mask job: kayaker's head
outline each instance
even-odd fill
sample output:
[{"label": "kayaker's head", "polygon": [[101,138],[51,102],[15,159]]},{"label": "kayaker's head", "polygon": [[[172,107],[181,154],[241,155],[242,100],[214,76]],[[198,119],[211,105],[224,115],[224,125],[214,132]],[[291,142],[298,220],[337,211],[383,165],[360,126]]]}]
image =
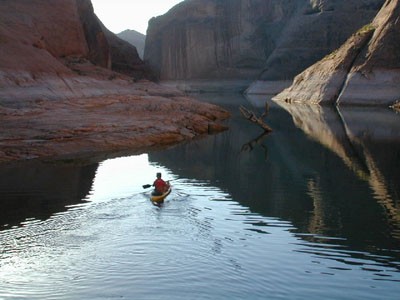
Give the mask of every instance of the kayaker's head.
[{"label": "kayaker's head", "polygon": [[161,178],[161,173],[159,172],[156,174],[157,178]]}]

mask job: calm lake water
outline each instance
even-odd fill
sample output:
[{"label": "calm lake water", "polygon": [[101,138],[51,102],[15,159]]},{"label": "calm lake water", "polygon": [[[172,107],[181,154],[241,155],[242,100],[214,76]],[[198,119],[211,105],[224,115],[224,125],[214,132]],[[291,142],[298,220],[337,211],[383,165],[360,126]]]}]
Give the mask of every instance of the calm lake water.
[{"label": "calm lake water", "polygon": [[[57,162],[26,162],[0,165],[0,299],[400,299],[400,116],[388,109],[366,108],[324,108],[271,103],[270,113],[266,121],[275,131],[264,137],[260,128],[239,116],[238,106],[242,105],[262,113],[265,101],[261,98],[245,98],[239,95],[210,95],[196,96],[202,100],[219,104],[232,112],[229,131],[158,152],[107,159],[98,163],[89,163],[81,160]],[[150,190],[143,190],[142,185],[152,183],[159,170],[165,179],[173,180],[173,190],[162,206],[154,206],[149,199]]]}]

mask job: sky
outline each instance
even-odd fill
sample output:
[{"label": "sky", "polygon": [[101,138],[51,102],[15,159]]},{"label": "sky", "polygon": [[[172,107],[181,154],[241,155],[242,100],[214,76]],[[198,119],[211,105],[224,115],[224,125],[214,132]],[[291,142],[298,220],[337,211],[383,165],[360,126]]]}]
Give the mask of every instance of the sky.
[{"label": "sky", "polygon": [[127,29],[132,29],[145,34],[148,26],[148,20],[155,16],[158,16],[166,13],[171,8],[184,0],[91,0],[96,14],[107,28],[114,33],[118,33]]}]

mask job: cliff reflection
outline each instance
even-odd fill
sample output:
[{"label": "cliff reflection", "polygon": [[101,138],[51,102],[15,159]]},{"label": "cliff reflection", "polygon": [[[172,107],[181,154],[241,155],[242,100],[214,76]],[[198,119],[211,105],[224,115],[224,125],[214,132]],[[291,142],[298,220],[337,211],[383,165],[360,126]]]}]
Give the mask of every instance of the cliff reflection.
[{"label": "cliff reflection", "polygon": [[97,169],[97,164],[83,166],[71,164],[54,164],[35,161],[30,162],[13,163],[0,166],[0,230],[19,225],[27,219],[45,220],[52,216],[53,214],[67,210],[66,206],[82,203],[89,192]]},{"label": "cliff reflection", "polygon": [[[400,184],[400,176],[398,170],[400,159],[400,119],[398,115],[389,109],[379,108],[365,108],[347,107],[339,108],[288,104],[284,102],[276,102],[292,115],[294,123],[310,137],[325,146],[342,159],[346,166],[356,174],[360,180],[367,182],[373,192],[373,196],[382,207],[385,217],[391,228],[391,235],[400,241],[400,210],[399,206]],[[319,205],[314,203],[314,207],[318,210]],[[316,215],[323,215],[320,211]]]},{"label": "cliff reflection", "polygon": [[[261,135],[261,130],[240,116],[238,109],[239,105],[248,105],[248,101],[240,95],[199,95],[200,100],[216,103],[231,111],[232,117],[229,122],[230,130],[224,133],[157,153],[150,154],[149,159],[166,166],[179,176],[207,181],[232,195],[233,199],[252,211],[266,216],[281,218],[293,222],[299,232],[308,232],[322,236],[337,237],[346,245],[360,250],[387,249],[398,249],[400,236],[399,231],[400,226],[398,209],[400,177],[395,171],[400,165],[400,146],[397,131],[385,130],[385,139],[380,139],[371,133],[369,128],[362,130],[364,124],[357,124],[360,135],[348,136],[346,132],[353,124],[344,126],[341,117],[333,110],[317,107],[304,107],[296,111],[284,110],[275,103],[271,103],[271,111],[268,117],[268,124],[275,130],[270,136],[261,139],[263,147],[254,147],[258,141],[249,141],[251,137]],[[263,113],[265,102],[257,106],[257,100],[251,99],[252,104]],[[361,111],[357,118],[370,118]],[[243,145],[248,146],[253,151],[243,151]],[[388,121],[385,113],[382,123]],[[269,160],[264,160],[267,152]],[[359,138],[355,144],[354,136]],[[312,235],[306,239],[314,239]],[[388,122],[393,125],[397,122]]]}]

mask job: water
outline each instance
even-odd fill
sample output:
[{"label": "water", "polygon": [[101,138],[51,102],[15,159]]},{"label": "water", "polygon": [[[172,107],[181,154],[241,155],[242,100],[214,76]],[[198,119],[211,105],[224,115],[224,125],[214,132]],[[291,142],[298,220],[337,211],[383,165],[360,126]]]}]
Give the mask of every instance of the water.
[{"label": "water", "polygon": [[[237,106],[242,104],[259,112],[263,111],[264,99],[246,99],[238,95],[200,95],[201,100],[218,103],[232,111],[229,131],[159,152],[106,159],[96,163],[79,160],[56,162],[30,162],[2,165],[0,169],[0,299],[337,299],[397,299],[400,291],[400,219],[399,206],[400,184],[400,157],[399,116],[387,109],[323,108],[295,107],[273,104],[267,121],[275,132],[263,137],[259,128],[239,116]],[[152,183],[158,170],[163,173],[163,178],[173,180],[173,190],[162,206],[154,206],[149,199],[150,190],[143,190],[142,185]]]}]

